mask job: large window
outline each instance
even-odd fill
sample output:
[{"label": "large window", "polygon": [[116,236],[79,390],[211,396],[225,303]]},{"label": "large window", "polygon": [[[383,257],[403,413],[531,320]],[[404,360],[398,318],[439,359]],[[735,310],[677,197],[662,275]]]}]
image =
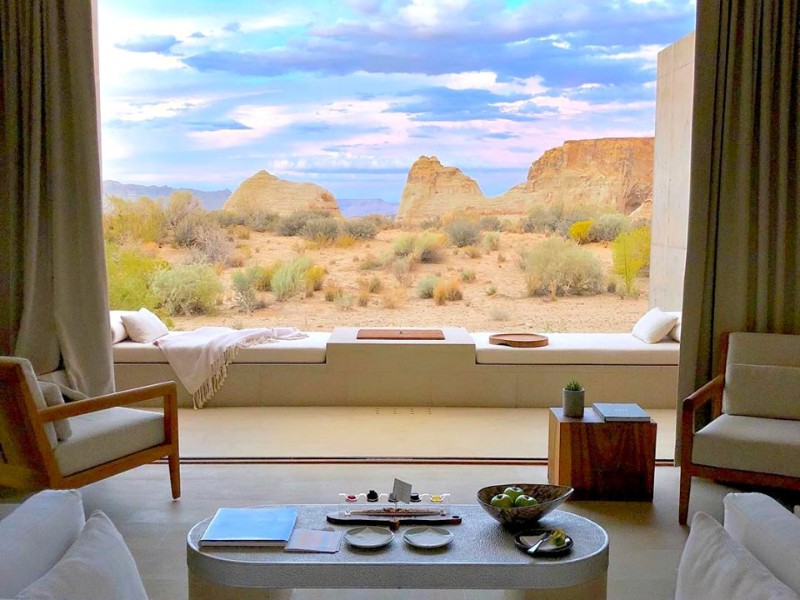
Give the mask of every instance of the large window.
[{"label": "large window", "polygon": [[234,326],[290,325],[312,330],[344,325],[454,325],[472,330],[627,331],[648,308],[649,215],[652,186],[656,61],[658,51],[693,29],[695,7],[683,1],[561,2],[380,1],[314,2],[136,2],[105,0],[99,4],[101,107],[111,308],[153,307],[180,329],[213,323]]}]

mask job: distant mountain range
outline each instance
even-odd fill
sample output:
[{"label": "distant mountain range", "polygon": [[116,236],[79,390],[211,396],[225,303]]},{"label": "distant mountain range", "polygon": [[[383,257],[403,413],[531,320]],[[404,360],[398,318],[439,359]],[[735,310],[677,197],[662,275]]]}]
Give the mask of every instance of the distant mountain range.
[{"label": "distant mountain range", "polygon": [[[227,189],[212,191],[206,191],[187,188],[175,188],[168,186],[129,184],[111,180],[103,180],[103,196],[116,196],[128,200],[135,200],[143,196],[153,199],[167,199],[171,193],[181,190],[189,192],[201,200],[204,210],[220,210],[233,192]],[[345,217],[357,217],[372,214],[394,216],[397,212],[399,204],[387,202],[381,199],[353,199],[344,198],[336,200],[340,210]]]}]

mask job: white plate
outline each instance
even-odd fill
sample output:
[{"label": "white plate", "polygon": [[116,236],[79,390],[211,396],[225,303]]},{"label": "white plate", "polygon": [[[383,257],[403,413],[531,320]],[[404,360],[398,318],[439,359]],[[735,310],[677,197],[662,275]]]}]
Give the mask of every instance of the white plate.
[{"label": "white plate", "polygon": [[436,548],[445,546],[451,542],[454,538],[454,534],[448,530],[440,527],[431,527],[422,526],[411,528],[405,531],[403,536],[405,541],[411,545],[418,548]]},{"label": "white plate", "polygon": [[360,548],[378,548],[389,544],[394,538],[394,533],[386,528],[368,526],[348,530],[344,535],[344,540],[351,545]]}]

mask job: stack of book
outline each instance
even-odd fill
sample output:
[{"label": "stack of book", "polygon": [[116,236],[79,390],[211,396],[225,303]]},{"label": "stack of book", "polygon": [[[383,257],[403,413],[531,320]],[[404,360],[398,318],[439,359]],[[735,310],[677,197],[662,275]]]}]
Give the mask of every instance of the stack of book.
[{"label": "stack of book", "polygon": [[607,422],[650,422],[650,417],[638,404],[628,403],[594,403],[593,407],[596,413]]}]

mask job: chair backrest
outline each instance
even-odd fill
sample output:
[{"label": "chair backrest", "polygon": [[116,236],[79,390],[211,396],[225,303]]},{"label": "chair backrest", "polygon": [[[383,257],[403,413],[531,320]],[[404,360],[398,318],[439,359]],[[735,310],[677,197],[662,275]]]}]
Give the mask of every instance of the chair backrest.
[{"label": "chair backrest", "polygon": [[43,423],[39,417],[38,410],[47,406],[38,386],[32,366],[28,360],[14,357],[0,357],[0,484],[13,487],[34,489],[46,487],[52,476],[51,471],[54,467],[52,448],[56,443],[55,431],[51,423]]},{"label": "chair backrest", "polygon": [[723,396],[723,412],[736,415],[800,420],[800,335],[736,332],[730,334],[725,373],[725,388]]}]

